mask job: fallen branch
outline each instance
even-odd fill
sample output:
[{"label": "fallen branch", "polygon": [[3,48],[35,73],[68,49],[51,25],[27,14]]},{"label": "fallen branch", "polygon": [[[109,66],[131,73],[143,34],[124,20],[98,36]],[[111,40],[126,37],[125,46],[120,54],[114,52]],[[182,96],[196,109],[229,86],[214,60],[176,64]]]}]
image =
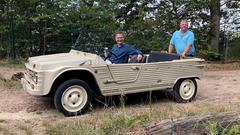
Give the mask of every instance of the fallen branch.
[{"label": "fallen branch", "polygon": [[152,124],[146,127],[145,130],[147,135],[154,135],[159,134],[163,135],[170,134],[197,134],[202,133],[200,134],[207,133],[205,134],[209,133],[208,128],[209,124],[212,122],[216,122],[223,127],[228,127],[228,126],[238,122],[240,122],[240,113],[238,112],[223,112],[225,113],[220,113],[216,115],[212,115],[196,116],[186,117],[178,119],[173,120],[169,119],[161,121],[162,122]]}]

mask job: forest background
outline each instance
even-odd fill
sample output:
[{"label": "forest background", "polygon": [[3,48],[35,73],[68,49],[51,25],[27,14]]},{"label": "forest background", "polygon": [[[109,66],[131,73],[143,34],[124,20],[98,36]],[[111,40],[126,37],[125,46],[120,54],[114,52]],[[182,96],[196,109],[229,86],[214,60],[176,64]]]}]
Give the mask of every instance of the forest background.
[{"label": "forest background", "polygon": [[105,47],[111,48],[114,43],[113,33],[117,31],[124,31],[126,34],[126,41],[146,53],[153,51],[166,51],[172,34],[176,30],[178,30],[181,19],[187,19],[190,23],[190,29],[195,33],[195,45],[197,49],[197,55],[208,60],[239,60],[240,56],[240,34],[239,30],[240,26],[240,2],[236,0],[154,0],[0,0],[0,59],[7,59],[14,62],[17,60],[34,56],[63,52],[68,52],[74,45],[79,36],[78,43],[82,49],[96,48],[96,50]]}]

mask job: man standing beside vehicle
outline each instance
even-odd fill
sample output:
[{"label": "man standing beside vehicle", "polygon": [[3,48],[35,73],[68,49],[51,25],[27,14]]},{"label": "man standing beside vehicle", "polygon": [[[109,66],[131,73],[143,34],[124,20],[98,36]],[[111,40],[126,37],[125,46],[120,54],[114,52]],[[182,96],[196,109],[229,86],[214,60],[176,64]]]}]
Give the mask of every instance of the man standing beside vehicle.
[{"label": "man standing beside vehicle", "polygon": [[176,51],[178,55],[180,55],[181,58],[185,58],[186,56],[191,57],[193,57],[195,54],[194,40],[194,36],[193,32],[192,32],[188,30],[188,24],[187,20],[183,19],[185,20],[181,20],[180,26],[180,30],[174,32],[174,33],[170,41],[169,47],[168,49],[168,53],[172,53],[174,48],[175,48]]},{"label": "man standing beside vehicle", "polygon": [[129,55],[137,55],[136,62],[140,62],[141,61],[143,56],[142,57],[142,52],[132,47],[128,44],[124,43],[124,33],[122,32],[118,32],[116,33],[115,34],[115,40],[117,44],[113,45],[112,50],[111,48],[111,53],[109,54],[110,56],[108,60],[112,62],[110,63],[117,64],[126,63],[127,60]]}]

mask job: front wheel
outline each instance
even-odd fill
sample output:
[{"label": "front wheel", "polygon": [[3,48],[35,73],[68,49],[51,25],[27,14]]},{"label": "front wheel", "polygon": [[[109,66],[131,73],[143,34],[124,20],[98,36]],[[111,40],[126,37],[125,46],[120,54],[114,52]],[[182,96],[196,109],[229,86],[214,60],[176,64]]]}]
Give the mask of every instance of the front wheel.
[{"label": "front wheel", "polygon": [[72,79],[65,82],[61,85],[59,87],[56,92],[54,96],[54,102],[55,106],[58,111],[63,113],[66,116],[73,116],[83,114],[88,110],[92,99],[92,93],[91,89],[88,85],[88,84],[81,80],[76,79]]},{"label": "front wheel", "polygon": [[195,79],[191,78],[192,79],[184,79],[178,80],[173,89],[173,94],[175,98],[176,102],[181,103],[191,102],[195,97],[197,92],[197,84]]}]

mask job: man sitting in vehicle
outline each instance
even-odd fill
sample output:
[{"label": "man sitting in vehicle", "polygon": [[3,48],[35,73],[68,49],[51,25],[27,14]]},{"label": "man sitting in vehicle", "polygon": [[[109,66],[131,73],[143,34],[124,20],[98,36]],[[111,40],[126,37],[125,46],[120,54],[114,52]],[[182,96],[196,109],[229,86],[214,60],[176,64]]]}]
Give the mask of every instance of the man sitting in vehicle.
[{"label": "man sitting in vehicle", "polygon": [[118,32],[116,33],[115,34],[115,40],[117,44],[113,45],[113,46],[109,55],[110,55],[109,59],[108,59],[111,63],[116,64],[126,63],[128,60],[129,55],[137,55],[136,62],[140,62],[141,61],[143,56],[141,51],[138,50],[132,47],[128,44],[124,43],[124,33],[122,32]]}]

